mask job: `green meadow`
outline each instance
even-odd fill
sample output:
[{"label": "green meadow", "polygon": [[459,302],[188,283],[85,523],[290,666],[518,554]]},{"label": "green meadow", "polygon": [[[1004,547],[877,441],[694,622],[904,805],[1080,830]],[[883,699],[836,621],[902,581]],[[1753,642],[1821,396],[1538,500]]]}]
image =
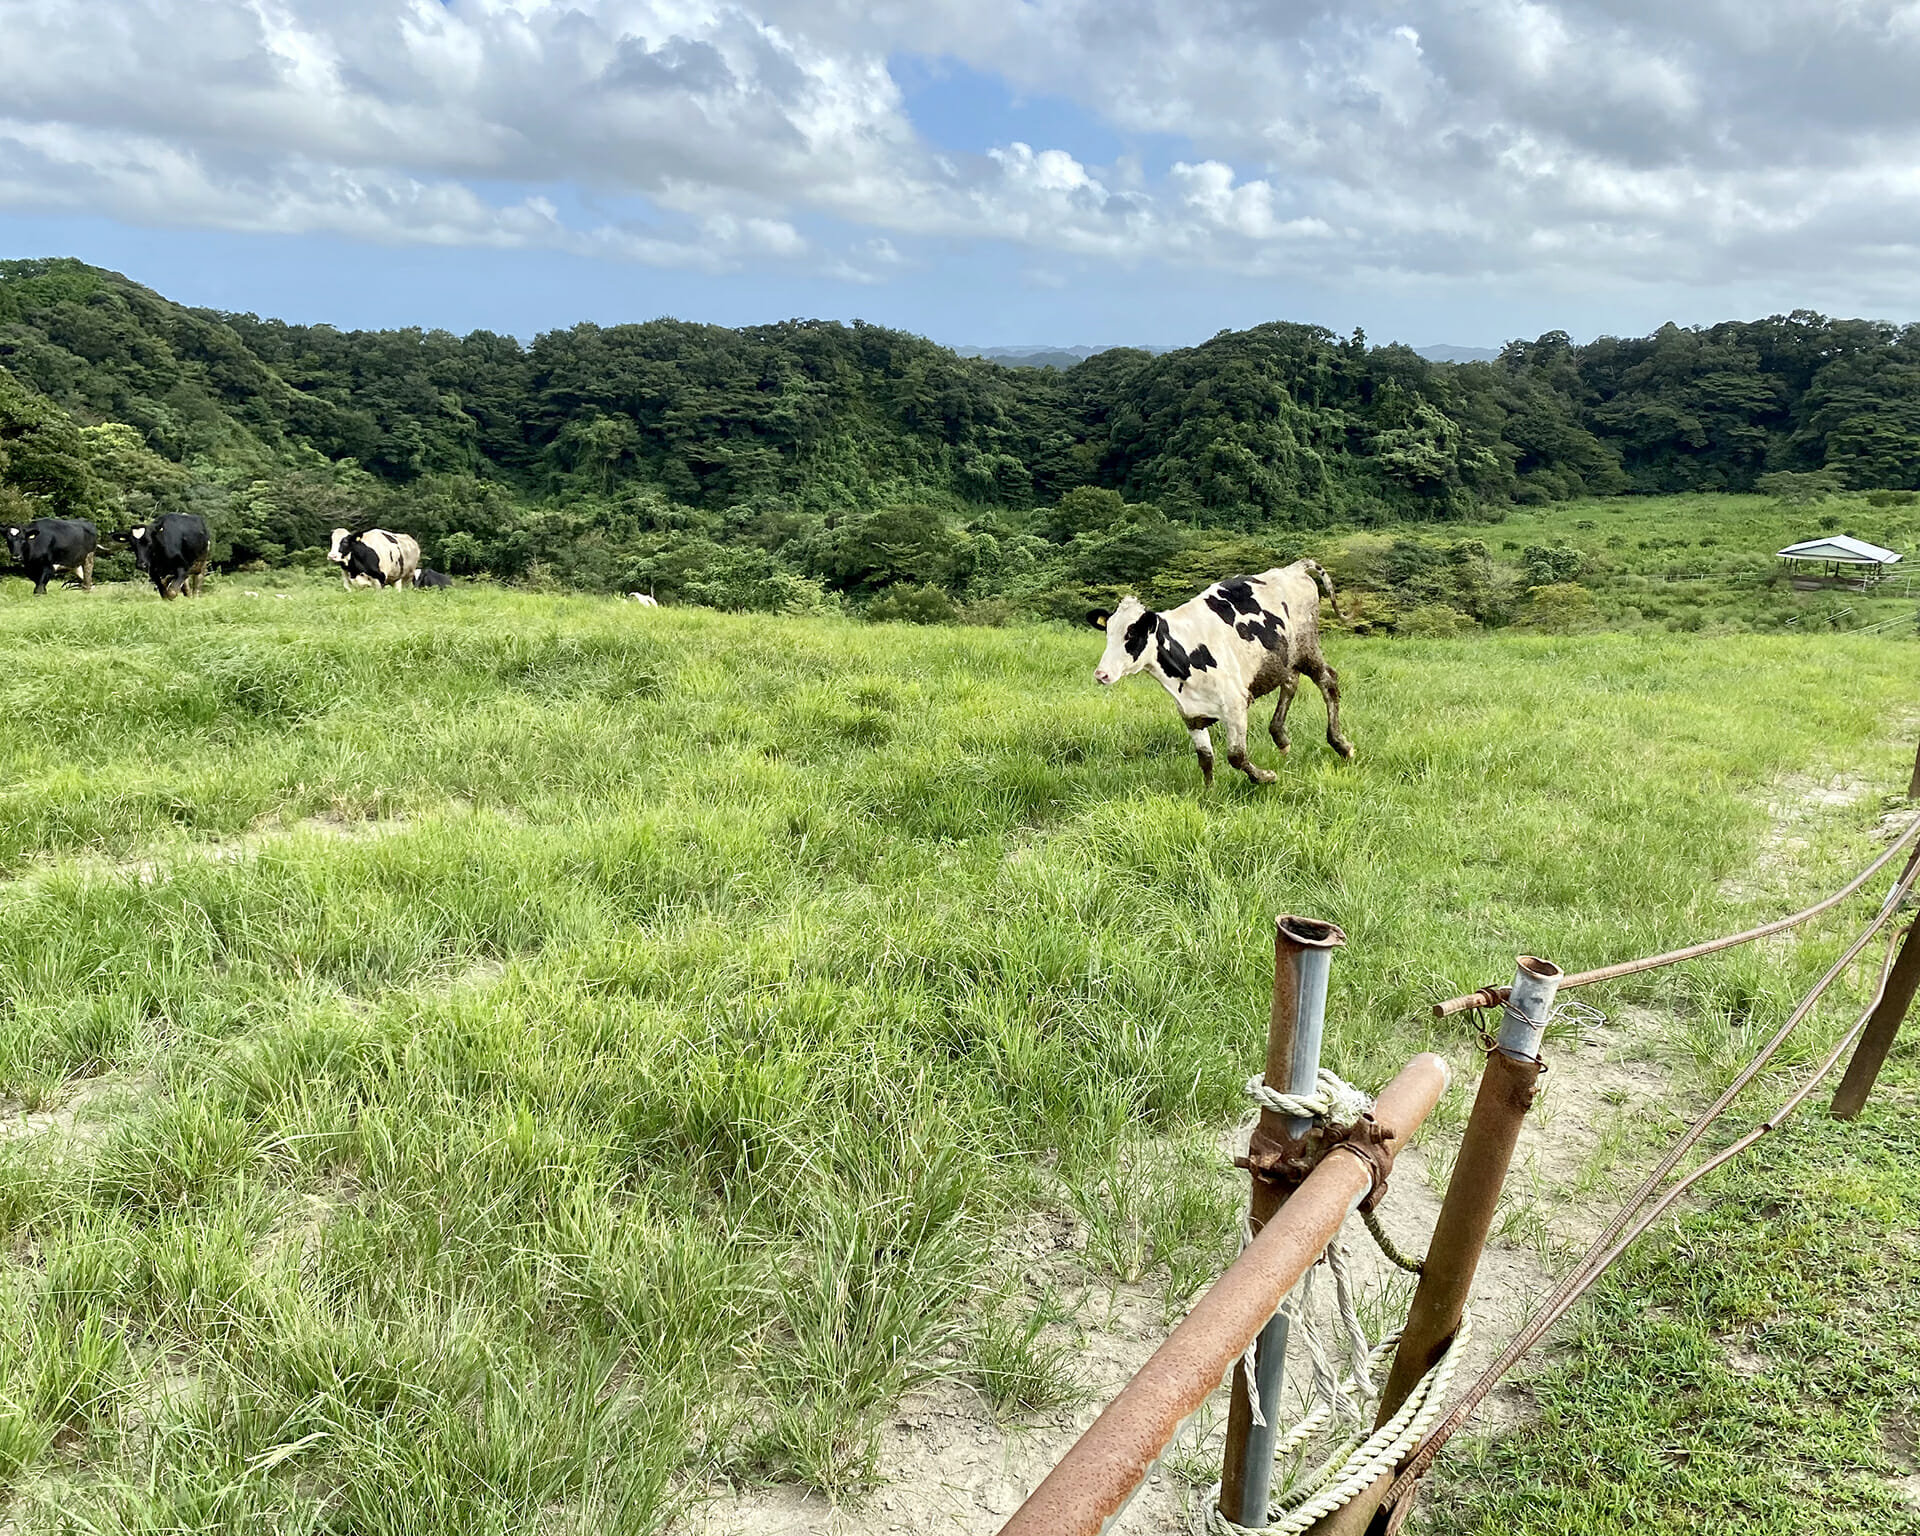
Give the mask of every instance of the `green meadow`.
[{"label": "green meadow", "polygon": [[[1508,976],[1518,950],[1583,967],[1652,950],[1800,906],[1874,853],[1884,794],[1905,788],[1917,729],[1914,643],[1890,636],[1504,632],[1432,639],[1329,637],[1358,759],[1342,763],[1320,741],[1318,697],[1304,687],[1280,781],[1258,790],[1228,772],[1204,793],[1185,734],[1157,685],[1094,686],[1100,635],[1064,627],[987,629],[742,616],[501,590],[349,595],[314,581],[244,595],[235,579],[170,606],[129,585],[31,600],[17,581],[0,590],[0,1227],[0,1528],[23,1531],[656,1532],[718,1485],[776,1481],[857,1499],[875,1482],[877,1425],[906,1388],[958,1376],[1015,1415],[1068,1390],[1010,1289],[999,1236],[1035,1207],[1069,1210],[1096,1235],[1088,1260],[1156,1280],[1176,1310],[1234,1248],[1235,1215],[1214,1184],[1178,1175],[1240,1112],[1239,1085],[1261,1060],[1275,912],[1331,918],[1348,932],[1329,1003],[1329,1066],[1370,1085],[1429,1047],[1472,1070],[1471,1020],[1432,1021],[1434,998]],[[1733,1069],[1830,957],[1849,912],[1765,953],[1739,952],[1613,990],[1674,1017],[1658,1049],[1704,1086]],[[1446,1463],[1478,1499],[1587,1455],[1567,1437],[1517,1446],[1512,1464]],[[1807,808],[1799,837],[1779,839],[1768,801],[1840,775],[1872,787],[1857,804]],[[1825,1184],[1816,1145],[1795,1166],[1815,1207],[1880,1183]],[[1555,1377],[1577,1421],[1618,1372]],[[1786,1064],[1809,1061],[1861,989],[1851,983]],[[1911,1323],[1920,1277],[1909,1264],[1891,1282]],[[1456,1090],[1430,1134],[1454,1136],[1466,1101]],[[1622,1285],[1678,1283],[1654,1261]],[[1910,1049],[1888,1094],[1911,1105]],[[1252,755],[1276,766],[1259,707]]]}]

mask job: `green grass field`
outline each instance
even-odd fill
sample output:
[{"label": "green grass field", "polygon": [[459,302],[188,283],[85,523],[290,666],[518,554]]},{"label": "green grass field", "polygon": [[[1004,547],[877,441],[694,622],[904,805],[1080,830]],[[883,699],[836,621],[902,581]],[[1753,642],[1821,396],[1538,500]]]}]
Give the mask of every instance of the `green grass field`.
[{"label": "green grass field", "polygon": [[[1880,801],[1821,813],[1755,877],[1771,786],[1794,774],[1904,788],[1916,729],[1912,642],[1839,636],[1520,635],[1417,641],[1331,637],[1357,763],[1324,748],[1307,688],[1279,783],[1202,791],[1185,735],[1157,686],[1094,687],[1099,636],[1065,629],[970,630],[746,618],[499,591],[350,596],[318,584],[169,605],[131,587],[30,600],[16,581],[0,594],[0,1091],[13,1111],[0,1147],[0,1523],[17,1530],[660,1531],[716,1481],[779,1480],[855,1496],[874,1478],[874,1427],[906,1386],[955,1372],[1011,1406],[1047,1398],[1049,1365],[1002,1306],[995,1233],[1032,1206],[1068,1206],[1179,1296],[1233,1248],[1234,1214],[1215,1193],[1156,1183],[1141,1149],[1211,1144],[1261,1055],[1275,911],[1332,918],[1350,934],[1330,1001],[1329,1066],[1374,1083],[1420,1047],[1472,1062],[1470,1024],[1432,1022],[1428,1001],[1509,974],[1516,950],[1595,964],[1784,911],[1868,857]],[[1834,924],[1767,955],[1740,952],[1615,991],[1678,1010],[1677,1049],[1703,1084],[1732,1067],[1832,953]]]}]

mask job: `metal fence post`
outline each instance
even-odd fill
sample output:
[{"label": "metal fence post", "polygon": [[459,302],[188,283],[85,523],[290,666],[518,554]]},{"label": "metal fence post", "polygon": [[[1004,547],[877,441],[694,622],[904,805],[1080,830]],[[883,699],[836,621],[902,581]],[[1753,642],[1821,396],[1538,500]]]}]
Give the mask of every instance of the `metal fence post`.
[{"label": "metal fence post", "polygon": [[1920,984],[1920,922],[1908,928],[1886,982],[1886,986],[1867,1023],[1832,1102],[1830,1112],[1833,1118],[1845,1120],[1856,1117],[1865,1105]]},{"label": "metal fence post", "polygon": [[[1542,1065],[1540,1046],[1563,972],[1549,961],[1522,955],[1493,1048],[1488,1051],[1482,1077],[1389,1376],[1383,1389],[1375,1427],[1386,1423],[1437,1360],[1458,1329],[1526,1113],[1533,1102]],[[1348,1536],[1365,1530],[1393,1481],[1389,1473],[1349,1503],[1309,1528],[1309,1536]]]},{"label": "metal fence post", "polygon": [[[1345,934],[1334,924],[1285,914],[1276,919],[1274,980],[1264,1077],[1269,1084],[1285,1083],[1287,1092],[1302,1096],[1315,1092],[1332,950],[1345,944]],[[1219,1508],[1231,1521],[1252,1528],[1266,1525],[1288,1335],[1287,1319],[1277,1312],[1261,1331],[1256,1346],[1255,1379],[1266,1425],[1254,1424],[1243,1363],[1234,1366]],[[1251,1181],[1249,1225],[1256,1236],[1281,1208],[1287,1196],[1280,1186],[1255,1174]],[[1262,1109],[1249,1149],[1303,1136],[1313,1123]]]},{"label": "metal fence post", "polygon": [[[1844,1120],[1855,1118],[1862,1111],[1920,985],[1920,942],[1915,939],[1920,923],[1910,926],[1887,978],[1884,990],[1867,1023],[1830,1106],[1831,1117]],[[1920,747],[1916,748],[1914,771],[1906,796],[1912,801],[1920,801]],[[1916,847],[1901,878],[1920,860],[1920,847]]]}]

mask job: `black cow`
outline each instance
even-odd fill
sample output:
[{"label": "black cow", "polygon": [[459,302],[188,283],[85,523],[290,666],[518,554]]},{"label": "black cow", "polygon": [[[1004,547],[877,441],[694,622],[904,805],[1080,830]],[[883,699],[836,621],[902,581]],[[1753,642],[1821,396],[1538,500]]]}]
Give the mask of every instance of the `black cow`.
[{"label": "black cow", "polygon": [[449,588],[453,586],[453,579],[449,574],[423,567],[414,572],[411,579],[412,585],[416,588]]},{"label": "black cow", "polygon": [[185,593],[199,597],[209,560],[210,540],[205,520],[194,514],[168,513],[154,520],[152,524],[133,528],[129,534],[137,567],[149,574],[157,591],[165,601]]},{"label": "black cow", "polygon": [[81,519],[37,518],[23,527],[9,526],[4,529],[9,556],[35,584],[35,595],[43,595],[55,573],[65,573],[69,582],[77,581],[83,590],[91,591],[93,565],[98,542],[98,530],[93,522]]}]

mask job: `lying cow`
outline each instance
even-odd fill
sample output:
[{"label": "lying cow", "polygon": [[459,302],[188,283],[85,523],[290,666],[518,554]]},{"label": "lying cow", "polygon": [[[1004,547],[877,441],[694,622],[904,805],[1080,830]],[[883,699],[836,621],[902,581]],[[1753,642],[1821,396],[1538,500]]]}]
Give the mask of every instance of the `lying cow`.
[{"label": "lying cow", "polygon": [[642,606],[647,606],[651,607],[658,606],[656,600],[652,595],[635,591],[626,594],[626,599],[634,602]]},{"label": "lying cow", "polygon": [[148,573],[162,600],[170,600],[185,593],[199,597],[209,562],[210,540],[205,520],[194,514],[168,513],[146,525],[132,528],[129,535],[137,568]]},{"label": "lying cow", "polygon": [[22,527],[10,525],[4,529],[9,557],[34,583],[35,596],[43,595],[54,574],[64,573],[70,583],[77,581],[84,591],[92,591],[92,574],[99,534],[93,522],[81,519],[39,518]]},{"label": "lying cow", "polygon": [[1157,614],[1129,594],[1109,617],[1094,619],[1108,630],[1108,646],[1093,676],[1102,686],[1142,670],[1157,678],[1174,699],[1189,730],[1206,784],[1211,786],[1214,758],[1210,729],[1215,722],[1225,725],[1229,762],[1256,783],[1271,783],[1276,775],[1251,763],[1246,746],[1249,704],[1255,699],[1279,692],[1269,731],[1282,754],[1289,749],[1286,717],[1302,672],[1313,679],[1324,697],[1328,715],[1327,741],[1344,758],[1354,751],[1339,729],[1339,679],[1319,650],[1319,594],[1339,613],[1331,581],[1316,561],[1301,560],[1288,567],[1221,581],[1173,610]]},{"label": "lying cow", "polygon": [[411,583],[417,589],[429,589],[450,588],[454,585],[452,576],[423,566],[412,574]]},{"label": "lying cow", "polygon": [[410,585],[413,573],[420,566],[421,554],[419,544],[410,536],[375,528],[356,535],[343,527],[333,530],[328,559],[341,567],[344,586],[349,590],[358,582],[384,588]]}]

